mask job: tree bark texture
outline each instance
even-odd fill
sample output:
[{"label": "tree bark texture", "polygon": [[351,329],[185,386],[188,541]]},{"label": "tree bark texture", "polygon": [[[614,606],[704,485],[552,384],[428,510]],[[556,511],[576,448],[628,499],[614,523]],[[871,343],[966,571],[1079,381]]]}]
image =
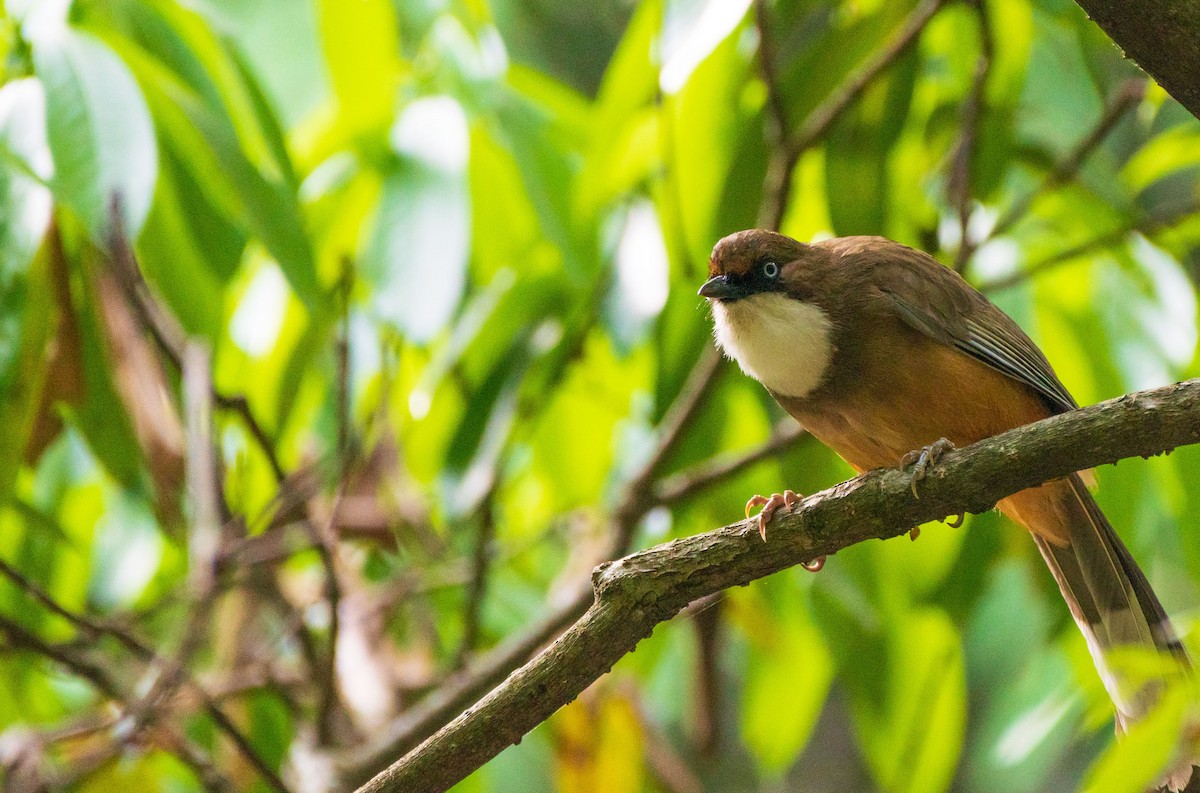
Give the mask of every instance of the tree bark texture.
[{"label": "tree bark texture", "polygon": [[1196,117],[1200,119],[1200,3],[1195,0],[1075,0],[1078,4],[1126,54]]}]

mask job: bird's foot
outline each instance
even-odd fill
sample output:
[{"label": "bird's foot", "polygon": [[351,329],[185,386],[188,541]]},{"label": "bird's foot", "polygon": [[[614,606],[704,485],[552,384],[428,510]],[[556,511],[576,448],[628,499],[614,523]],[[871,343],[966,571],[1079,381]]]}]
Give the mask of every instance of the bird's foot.
[{"label": "bird's foot", "polygon": [[911,489],[914,496],[918,498],[917,483],[926,476],[929,467],[935,464],[943,454],[956,448],[952,442],[943,437],[933,443],[907,453],[899,460],[899,467],[902,472],[911,465],[913,469],[911,481]]},{"label": "bird's foot", "polygon": [[[749,518],[752,510],[760,505],[762,508],[757,517],[760,535],[765,543],[767,536],[767,525],[774,515],[775,511],[782,507],[790,508],[799,502],[804,497],[789,489],[781,493],[776,493],[768,497],[756,495],[748,500],[745,510],[746,517]],[[824,566],[825,556],[821,556],[801,565],[811,572],[817,572]]]}]

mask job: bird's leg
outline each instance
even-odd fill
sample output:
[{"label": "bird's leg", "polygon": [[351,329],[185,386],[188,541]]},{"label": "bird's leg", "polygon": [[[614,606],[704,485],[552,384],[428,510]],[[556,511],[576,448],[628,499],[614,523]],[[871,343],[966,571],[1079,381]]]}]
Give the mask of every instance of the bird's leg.
[{"label": "bird's leg", "polygon": [[926,476],[928,468],[936,463],[944,453],[956,449],[955,444],[943,437],[933,443],[916,450],[911,451],[902,456],[899,462],[899,467],[902,472],[912,464],[913,468],[911,483],[911,489],[914,496],[918,498],[917,483]]},{"label": "bird's leg", "polygon": [[[760,535],[765,543],[767,535],[767,525],[778,508],[783,507],[790,508],[799,502],[804,497],[789,489],[781,493],[776,493],[768,497],[757,495],[748,500],[745,510],[746,518],[750,517],[751,510],[758,506],[763,507],[758,515],[758,520]],[[811,572],[817,572],[824,566],[825,556],[821,556],[800,565]]]}]

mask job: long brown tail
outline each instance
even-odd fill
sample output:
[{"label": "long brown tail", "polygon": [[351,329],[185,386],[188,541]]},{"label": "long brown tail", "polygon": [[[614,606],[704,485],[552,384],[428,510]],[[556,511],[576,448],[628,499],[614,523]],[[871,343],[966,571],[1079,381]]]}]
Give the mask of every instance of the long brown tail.
[{"label": "long brown tail", "polygon": [[1138,646],[1156,649],[1175,657],[1183,668],[1191,670],[1191,662],[1169,619],[1146,578],[1078,475],[1071,475],[1058,507],[1059,514],[1063,516],[1067,535],[1065,544],[1052,543],[1035,533],[1034,538],[1086,640],[1097,669],[1117,709],[1117,721],[1120,728],[1144,716],[1156,699],[1159,686],[1151,684],[1131,692],[1129,682],[1123,683],[1109,664],[1108,653],[1119,647]]}]

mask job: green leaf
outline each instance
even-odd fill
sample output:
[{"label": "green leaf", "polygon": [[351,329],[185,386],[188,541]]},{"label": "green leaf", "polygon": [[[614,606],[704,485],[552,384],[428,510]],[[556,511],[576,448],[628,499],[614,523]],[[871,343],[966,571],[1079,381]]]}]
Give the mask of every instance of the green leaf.
[{"label": "green leaf", "polygon": [[428,342],[447,325],[460,301],[465,286],[470,237],[470,204],[465,171],[469,142],[466,120],[460,106],[449,97],[425,98],[410,105],[393,130],[393,140],[400,154],[394,171],[386,178],[374,229],[362,263],[363,276],[373,285],[375,312],[417,342]]},{"label": "green leaf", "polygon": [[44,359],[45,347],[54,324],[52,289],[49,277],[50,257],[56,252],[46,240],[51,214],[51,195],[41,180],[50,173],[50,157],[44,124],[44,94],[36,79],[23,79],[0,88],[0,425],[8,428],[0,440],[0,503],[7,502],[37,409],[45,372]]},{"label": "green leaf", "polygon": [[[751,641],[758,646],[747,665],[741,722],[742,736],[766,772],[778,775],[790,766],[807,743],[821,713],[833,676],[833,660],[819,632],[800,604],[788,603],[788,607],[763,616],[762,623],[750,622],[759,629],[751,632]],[[775,577],[760,583],[757,588],[767,587],[783,579]]]},{"label": "green leaf", "polygon": [[[34,260],[6,270],[0,283],[0,426],[7,428],[0,438],[0,505],[8,501],[36,416],[45,377],[45,351],[55,324],[53,289],[49,274],[54,247],[48,234],[46,244]],[[0,173],[0,184],[6,174]],[[19,206],[5,202],[4,206]]]},{"label": "green leaf", "polygon": [[902,624],[894,626],[889,649],[893,662],[889,667],[888,694],[881,711],[867,706],[859,699],[854,702],[855,723],[862,740],[871,769],[883,787],[893,793],[937,793],[948,789],[962,748],[966,717],[966,691],[961,644],[956,629],[943,613],[933,609],[921,609],[911,613]]},{"label": "green leaf", "polygon": [[1117,741],[1100,758],[1089,772],[1084,790],[1088,793],[1139,793],[1155,786],[1162,775],[1172,770],[1174,764],[1180,763],[1179,750],[1180,738],[1188,732],[1187,718],[1192,704],[1190,686],[1185,684],[1168,690],[1158,705],[1144,718],[1129,729],[1123,740]]},{"label": "green leaf", "polygon": [[[190,180],[223,219],[222,224],[234,221],[259,239],[278,263],[294,292],[311,312],[323,312],[325,298],[317,272],[315,255],[296,192],[285,174],[266,175],[249,160],[227,117],[212,109],[202,98],[157,62],[144,56],[133,61],[164,134],[172,138],[172,148],[187,154],[178,161],[190,171]],[[227,269],[222,278],[232,272]]]},{"label": "green leaf", "polygon": [[34,64],[46,91],[47,132],[55,166],[53,189],[58,200],[72,209],[84,222],[93,240],[104,240],[109,225],[112,196],[120,196],[126,235],[136,238],[151,204],[157,173],[157,150],[153,127],[144,97],[125,63],[101,41],[85,33],[66,28],[33,41]]},{"label": "green leaf", "polygon": [[[758,124],[761,102],[746,95],[745,86],[752,64],[740,45],[740,25],[699,64],[678,94],[666,102],[665,112],[671,113],[669,138],[673,151],[669,156],[682,226],[687,235],[687,254],[694,262],[705,262],[716,239],[737,229],[720,211],[727,176],[739,177],[730,170],[743,142],[750,134],[762,140]],[[738,208],[752,218],[762,180],[757,179],[750,193],[743,193],[738,199]]]},{"label": "green leaf", "polygon": [[836,233],[843,235],[887,233],[890,207],[889,159],[906,119],[915,84],[917,59],[914,53],[893,64],[891,75],[875,83],[832,130],[826,144],[826,177],[830,216]]},{"label": "green leaf", "polygon": [[392,118],[401,69],[399,33],[395,10],[392,0],[318,0],[319,26],[326,64],[338,106],[338,123],[352,136],[375,132],[383,134]]}]

